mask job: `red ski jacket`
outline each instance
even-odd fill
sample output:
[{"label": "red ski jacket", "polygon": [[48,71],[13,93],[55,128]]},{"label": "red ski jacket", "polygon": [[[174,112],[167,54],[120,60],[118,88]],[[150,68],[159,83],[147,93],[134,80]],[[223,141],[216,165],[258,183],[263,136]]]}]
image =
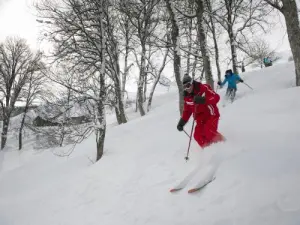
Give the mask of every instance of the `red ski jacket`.
[{"label": "red ski jacket", "polygon": [[[200,82],[194,81],[193,82],[193,92],[191,93],[184,91],[184,107],[182,117],[183,120],[187,122],[189,119],[192,113],[194,114],[194,119],[199,122],[199,121],[203,121],[204,122],[208,120],[212,117],[218,117],[220,116],[219,111],[217,105],[220,99],[220,96],[215,92],[212,89],[209,84],[201,84]],[[202,96],[206,98],[205,104],[195,104],[193,100],[195,95],[199,95]]]}]

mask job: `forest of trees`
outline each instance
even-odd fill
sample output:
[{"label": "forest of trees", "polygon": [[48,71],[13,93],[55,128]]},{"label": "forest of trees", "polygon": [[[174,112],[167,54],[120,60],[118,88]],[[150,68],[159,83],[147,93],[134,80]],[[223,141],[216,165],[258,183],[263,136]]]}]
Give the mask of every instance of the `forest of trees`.
[{"label": "forest of trees", "polygon": [[[158,84],[166,86],[170,85],[170,76],[164,73],[168,65],[172,68],[171,80],[175,81],[178,88],[179,108],[181,114],[183,106],[183,91],[182,80],[183,74],[188,73],[194,78],[209,84],[214,90],[216,81],[221,79],[225,69],[221,65],[225,63],[236,73],[240,73],[242,66],[253,64],[260,66],[264,57],[275,57],[275,52],[265,40],[261,39],[261,34],[268,33],[272,26],[272,17],[279,11],[285,19],[288,37],[294,61],[296,73],[295,85],[300,87],[300,29],[297,6],[295,0],[224,0],[220,1],[210,0],[63,0],[41,0],[33,6],[39,21],[42,25],[41,38],[53,47],[48,53],[32,51],[24,39],[17,37],[9,37],[0,44],[0,99],[2,124],[1,149],[5,148],[11,119],[17,103],[24,105],[18,133],[19,149],[22,149],[23,132],[25,128],[41,136],[50,136],[55,138],[55,145],[74,144],[80,142],[94,132],[96,140],[96,161],[103,157],[106,129],[106,110],[112,110],[115,114],[118,124],[127,123],[126,109],[127,83],[134,68],[138,72],[135,109],[144,117],[151,109],[154,94]],[[45,129],[26,122],[27,114],[32,105],[39,105],[41,115],[45,115],[37,123],[42,122],[51,124],[51,128]],[[75,104],[89,116],[75,120],[70,112]],[[225,44],[229,51],[225,60],[220,55],[220,46]]]}]

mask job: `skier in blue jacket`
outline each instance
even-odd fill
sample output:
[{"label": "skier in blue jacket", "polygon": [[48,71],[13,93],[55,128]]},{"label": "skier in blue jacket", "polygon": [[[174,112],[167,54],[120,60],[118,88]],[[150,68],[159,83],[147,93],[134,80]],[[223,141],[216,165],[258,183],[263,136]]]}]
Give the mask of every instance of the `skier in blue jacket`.
[{"label": "skier in blue jacket", "polygon": [[233,103],[236,93],[237,89],[237,83],[239,82],[243,82],[239,75],[233,73],[231,69],[228,69],[225,74],[225,78],[223,82],[218,81],[218,85],[223,86],[228,82],[228,85],[226,93],[226,98],[230,98]]}]

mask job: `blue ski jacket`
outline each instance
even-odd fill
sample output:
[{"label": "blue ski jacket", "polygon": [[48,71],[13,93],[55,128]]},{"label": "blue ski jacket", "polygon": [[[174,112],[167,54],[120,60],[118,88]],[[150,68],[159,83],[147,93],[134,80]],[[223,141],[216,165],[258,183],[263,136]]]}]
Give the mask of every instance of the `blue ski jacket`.
[{"label": "blue ski jacket", "polygon": [[233,73],[229,75],[225,75],[225,79],[224,80],[221,84],[220,86],[224,86],[226,83],[227,81],[228,83],[228,88],[232,88],[236,89],[237,88],[237,84],[239,80],[240,81],[242,80],[239,75]]}]

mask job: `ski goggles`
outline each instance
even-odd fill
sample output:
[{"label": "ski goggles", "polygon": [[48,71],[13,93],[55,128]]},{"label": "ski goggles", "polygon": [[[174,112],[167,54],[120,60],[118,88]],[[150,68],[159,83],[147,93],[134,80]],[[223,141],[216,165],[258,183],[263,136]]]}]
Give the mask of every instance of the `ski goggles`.
[{"label": "ski goggles", "polygon": [[190,88],[192,86],[192,82],[188,82],[188,83],[183,84],[183,87],[185,90]]}]

